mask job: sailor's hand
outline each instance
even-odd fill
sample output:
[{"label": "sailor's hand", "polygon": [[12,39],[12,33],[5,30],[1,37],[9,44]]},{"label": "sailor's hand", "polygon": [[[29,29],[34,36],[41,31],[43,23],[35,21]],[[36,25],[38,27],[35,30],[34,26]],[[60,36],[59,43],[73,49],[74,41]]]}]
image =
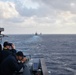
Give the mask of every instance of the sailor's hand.
[{"label": "sailor's hand", "polygon": [[15,45],[13,43],[12,45],[12,49],[15,49]]},{"label": "sailor's hand", "polygon": [[24,58],[20,61],[23,63],[27,61],[27,58],[26,57],[22,57]]}]

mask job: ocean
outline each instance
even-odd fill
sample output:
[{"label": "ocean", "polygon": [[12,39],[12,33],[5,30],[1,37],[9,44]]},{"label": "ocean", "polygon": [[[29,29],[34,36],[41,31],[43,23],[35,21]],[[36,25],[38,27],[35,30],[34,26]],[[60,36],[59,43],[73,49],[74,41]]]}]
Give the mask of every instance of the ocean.
[{"label": "ocean", "polygon": [[2,42],[7,41],[14,43],[16,47],[16,50],[20,51],[19,50],[23,51],[23,52],[25,55],[28,54],[35,57],[35,56],[40,58],[44,57],[45,59],[45,60],[47,67],[49,75],[76,75],[76,35],[57,35],[53,34],[55,35],[51,34],[53,35],[36,35],[38,36],[32,35],[8,35],[8,37],[4,37],[2,41]]}]

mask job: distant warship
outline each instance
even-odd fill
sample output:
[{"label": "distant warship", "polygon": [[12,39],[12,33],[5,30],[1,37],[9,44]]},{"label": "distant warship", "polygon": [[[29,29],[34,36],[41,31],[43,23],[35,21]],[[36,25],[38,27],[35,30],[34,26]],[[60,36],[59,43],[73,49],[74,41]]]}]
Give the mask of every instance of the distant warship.
[{"label": "distant warship", "polygon": [[38,34],[36,31],[35,35],[37,36]]}]

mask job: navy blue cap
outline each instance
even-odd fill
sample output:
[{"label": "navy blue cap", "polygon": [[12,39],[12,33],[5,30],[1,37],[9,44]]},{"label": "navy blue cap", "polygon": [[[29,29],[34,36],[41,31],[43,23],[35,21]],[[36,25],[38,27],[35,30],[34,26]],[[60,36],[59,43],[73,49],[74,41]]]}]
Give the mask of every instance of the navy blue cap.
[{"label": "navy blue cap", "polygon": [[21,56],[24,57],[23,52],[22,51],[18,51],[16,54],[17,56]]},{"label": "navy blue cap", "polygon": [[4,47],[9,46],[10,46],[10,43],[7,41],[5,41],[3,45]]}]

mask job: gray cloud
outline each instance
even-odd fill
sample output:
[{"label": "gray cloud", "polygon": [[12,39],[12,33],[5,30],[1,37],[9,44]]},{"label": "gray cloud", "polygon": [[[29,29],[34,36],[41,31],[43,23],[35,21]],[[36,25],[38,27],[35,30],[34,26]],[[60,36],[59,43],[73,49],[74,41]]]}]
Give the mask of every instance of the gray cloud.
[{"label": "gray cloud", "polygon": [[22,17],[16,17],[8,19],[4,20],[7,22],[19,23],[24,22],[24,18]]},{"label": "gray cloud", "polygon": [[[18,2],[18,1],[16,2],[16,9],[17,9],[17,11],[20,13],[21,16],[26,16],[26,17],[37,16],[39,17],[39,16],[46,16],[46,13],[48,13],[49,12],[48,8],[44,6],[41,6],[38,8],[37,9],[34,9],[34,8],[27,8],[27,7],[23,7],[22,3],[21,2]],[[21,5],[21,6],[20,5]],[[19,7],[20,6],[20,7]],[[46,10],[46,11],[45,11]]]},{"label": "gray cloud", "polygon": [[[34,0],[32,1],[36,1],[40,3],[40,4],[44,4],[49,7],[50,7],[49,10],[51,9],[51,8],[56,10],[59,11],[59,10],[62,11],[69,11],[76,14],[76,8],[75,10],[76,4],[76,0]],[[74,2],[75,6],[73,6],[73,4]]]},{"label": "gray cloud", "polygon": [[[1,0],[4,1],[11,1],[15,2],[17,11],[23,16],[30,16],[35,15],[39,16],[40,14],[37,13],[41,13],[43,16],[47,14],[44,14],[49,12],[50,13],[49,9],[50,10],[53,10],[53,9],[57,11],[69,11],[75,14],[76,14],[76,10],[75,10],[76,4],[76,0],[32,0],[30,1],[38,3],[40,7],[38,9],[34,9],[32,8],[28,9],[27,7],[23,7],[23,3],[22,5],[21,0]],[[75,5],[75,6],[72,6],[73,2]],[[55,11],[51,11],[53,12]],[[47,11],[47,9],[48,9],[48,10]],[[43,12],[42,13],[42,11],[43,11]]]}]

